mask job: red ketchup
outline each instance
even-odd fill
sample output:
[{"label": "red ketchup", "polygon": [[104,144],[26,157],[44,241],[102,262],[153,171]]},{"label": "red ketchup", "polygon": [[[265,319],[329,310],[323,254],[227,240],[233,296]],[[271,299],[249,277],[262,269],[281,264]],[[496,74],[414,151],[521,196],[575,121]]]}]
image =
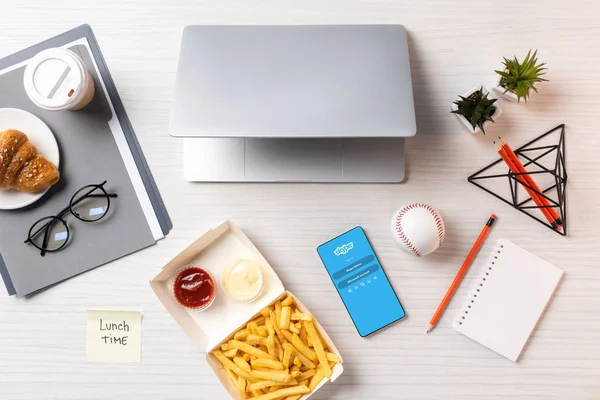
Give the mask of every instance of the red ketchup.
[{"label": "red ketchup", "polygon": [[210,305],[214,299],[215,293],[215,284],[213,279],[207,271],[198,267],[189,267],[180,272],[175,279],[173,289],[176,300],[184,307],[194,309],[203,309]]}]

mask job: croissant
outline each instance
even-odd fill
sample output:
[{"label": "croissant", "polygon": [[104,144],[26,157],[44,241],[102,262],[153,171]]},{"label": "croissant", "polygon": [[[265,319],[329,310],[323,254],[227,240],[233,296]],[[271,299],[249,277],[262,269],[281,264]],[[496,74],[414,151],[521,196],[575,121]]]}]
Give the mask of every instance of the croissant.
[{"label": "croissant", "polygon": [[60,177],[60,173],[55,165],[40,154],[35,146],[30,143],[27,135],[22,132],[17,130],[10,129],[0,133],[0,189],[4,190],[13,189],[24,192],[37,192],[47,188],[57,183]]}]

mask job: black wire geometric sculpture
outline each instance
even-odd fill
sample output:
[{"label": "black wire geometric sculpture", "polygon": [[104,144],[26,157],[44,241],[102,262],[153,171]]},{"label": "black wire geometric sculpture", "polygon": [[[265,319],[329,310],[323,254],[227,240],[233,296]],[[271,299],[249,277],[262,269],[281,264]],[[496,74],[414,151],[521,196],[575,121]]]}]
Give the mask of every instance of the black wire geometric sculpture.
[{"label": "black wire geometric sculpture", "polygon": [[[564,236],[567,234],[566,191],[567,177],[565,157],[565,125],[561,124],[515,150],[515,154],[520,158],[528,172],[515,174],[510,169],[505,173],[493,173],[489,175],[483,175],[495,168],[506,166],[501,158],[468,177],[468,181],[556,232]],[[508,185],[511,194],[502,195],[484,186],[485,182],[494,179],[504,179],[508,179]],[[540,211],[541,208],[554,208],[558,213],[562,222],[562,230],[548,222]],[[539,191],[518,179],[518,175],[530,175],[537,182],[545,181],[546,188]],[[532,199],[521,186],[524,186],[548,201],[549,205],[545,206],[536,206]],[[558,144],[538,145],[551,137],[553,133],[559,135]],[[552,160],[552,165],[548,167],[544,166],[543,158]],[[543,188],[542,184],[537,184]]]}]

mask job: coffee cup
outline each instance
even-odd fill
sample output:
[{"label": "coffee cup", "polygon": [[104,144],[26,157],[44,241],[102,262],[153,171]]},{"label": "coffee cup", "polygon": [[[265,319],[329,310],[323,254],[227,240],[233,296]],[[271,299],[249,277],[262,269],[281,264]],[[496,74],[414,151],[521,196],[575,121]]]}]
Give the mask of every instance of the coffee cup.
[{"label": "coffee cup", "polygon": [[42,109],[53,111],[78,110],[89,104],[93,97],[95,92],[94,82],[81,58],[71,50],[60,48],[50,48],[35,55],[28,63],[24,72],[24,85],[26,93],[32,102]]}]

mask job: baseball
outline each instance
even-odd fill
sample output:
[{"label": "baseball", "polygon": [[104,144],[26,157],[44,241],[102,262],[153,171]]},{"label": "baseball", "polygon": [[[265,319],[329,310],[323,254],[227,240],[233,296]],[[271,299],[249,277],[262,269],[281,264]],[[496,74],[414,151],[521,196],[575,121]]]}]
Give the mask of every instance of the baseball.
[{"label": "baseball", "polygon": [[427,204],[419,203],[414,203],[403,206],[394,213],[391,223],[391,230],[393,238],[397,246],[406,253],[415,255],[419,257],[429,254],[441,246],[444,240],[445,232],[445,226],[441,215],[433,208]]}]

